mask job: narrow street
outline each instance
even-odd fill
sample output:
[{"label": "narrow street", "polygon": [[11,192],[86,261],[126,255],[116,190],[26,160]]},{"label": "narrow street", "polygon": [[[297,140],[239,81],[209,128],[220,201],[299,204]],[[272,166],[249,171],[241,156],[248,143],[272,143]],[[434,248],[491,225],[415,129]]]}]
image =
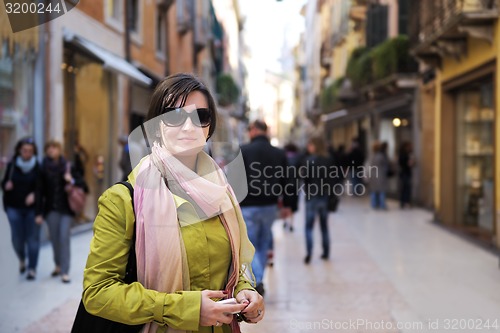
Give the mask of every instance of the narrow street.
[{"label": "narrow street", "polygon": [[[323,331],[352,332],[500,332],[500,270],[496,256],[431,223],[432,213],[416,208],[402,211],[396,208],[396,202],[389,201],[389,211],[372,211],[365,198],[347,198],[342,201],[338,212],[330,215],[330,233],[333,244],[330,261],[320,260],[320,231],[315,234],[315,252],[309,266],[303,264],[304,244],[302,210],[295,216],[295,229],[293,233],[283,230],[281,221],[276,221],[274,226],[275,242],[275,264],[266,272],[266,317],[259,325],[243,325],[242,331],[246,333],[269,332],[319,332]],[[0,254],[4,268],[0,280],[2,309],[0,317],[0,332],[68,333],[80,298],[83,271],[92,231],[81,232],[72,238],[72,283],[63,285],[59,279],[50,277],[53,266],[50,244],[45,244],[41,249],[38,275],[35,282],[29,282],[17,274],[17,262],[11,248],[7,221],[3,212],[0,218],[2,250]]]}]

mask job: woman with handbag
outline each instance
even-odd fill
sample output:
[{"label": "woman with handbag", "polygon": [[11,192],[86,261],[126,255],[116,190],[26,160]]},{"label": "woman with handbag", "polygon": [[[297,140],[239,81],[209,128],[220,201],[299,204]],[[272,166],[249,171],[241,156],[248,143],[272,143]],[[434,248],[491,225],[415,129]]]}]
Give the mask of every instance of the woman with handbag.
[{"label": "woman with handbag", "polygon": [[55,268],[51,275],[55,277],[60,275],[63,283],[70,283],[69,273],[70,263],[70,233],[75,214],[72,210],[68,198],[68,192],[72,190],[75,186],[87,191],[87,187],[83,178],[74,168],[71,168],[66,160],[62,155],[62,144],[56,140],[51,140],[46,143],[44,148],[45,156],[41,167],[39,201],[37,205],[37,214],[36,218],[37,222],[41,224],[44,218],[48,226],[50,239],[52,245],[55,265]]},{"label": "woman with handbag", "polygon": [[26,253],[27,251],[28,266],[27,280],[35,280],[40,244],[40,224],[35,222],[35,212],[36,190],[39,173],[39,164],[37,160],[37,148],[32,138],[23,138],[16,145],[14,157],[8,165],[5,176],[2,182],[2,188],[4,192],[3,201],[4,208],[11,228],[11,237],[13,246],[20,263],[19,271],[23,274],[26,270]]},{"label": "woman with handbag", "polygon": [[[129,175],[128,180],[134,188],[133,201],[126,187],[119,185],[111,186],[99,199],[99,212],[94,222],[94,234],[84,275],[83,303],[89,313],[117,322],[133,325],[144,325],[140,332],[198,331],[203,332],[240,332],[238,318],[254,324],[264,316],[263,298],[253,289],[251,267],[254,250],[249,240],[238,202],[222,171],[211,157],[203,151],[205,143],[215,131],[217,112],[213,98],[204,84],[191,74],[176,74],[162,80],[155,89],[149,108],[148,119],[143,128],[146,140],[151,146],[151,153],[142,159]],[[130,284],[123,283],[132,244],[135,250],[137,265],[137,281]],[[235,297],[235,304],[226,304],[217,301]]]}]

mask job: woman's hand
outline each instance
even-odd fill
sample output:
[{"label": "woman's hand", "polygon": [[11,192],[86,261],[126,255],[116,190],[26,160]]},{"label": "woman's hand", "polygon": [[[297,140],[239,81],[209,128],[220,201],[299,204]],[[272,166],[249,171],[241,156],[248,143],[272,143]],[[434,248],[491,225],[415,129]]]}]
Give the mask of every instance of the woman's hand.
[{"label": "woman's hand", "polygon": [[67,172],[64,174],[64,178],[67,183],[72,184],[74,183],[74,181],[72,177],[70,172]]},{"label": "woman's hand", "polygon": [[201,293],[200,325],[201,326],[220,326],[223,324],[230,324],[233,319],[233,313],[238,313],[242,311],[247,305],[246,303],[240,304],[221,304],[214,301],[210,298],[216,298],[221,299],[226,297],[227,295],[224,291],[207,290],[203,290]]},{"label": "woman's hand", "polygon": [[236,298],[239,303],[248,304],[242,313],[245,317],[245,321],[249,323],[256,323],[263,319],[265,311],[264,300],[262,296],[258,292],[251,290],[241,290],[236,297]]},{"label": "woman's hand", "polygon": [[10,180],[6,182],[5,187],[5,191],[9,191],[13,189],[14,188],[13,184],[14,183]]},{"label": "woman's hand", "polygon": [[34,192],[32,192],[28,194],[25,200],[26,207],[27,206],[31,206],[33,204],[35,200],[35,196]]},{"label": "woman's hand", "polygon": [[43,216],[41,215],[37,215],[35,218],[35,223],[38,225],[42,225],[43,223]]}]

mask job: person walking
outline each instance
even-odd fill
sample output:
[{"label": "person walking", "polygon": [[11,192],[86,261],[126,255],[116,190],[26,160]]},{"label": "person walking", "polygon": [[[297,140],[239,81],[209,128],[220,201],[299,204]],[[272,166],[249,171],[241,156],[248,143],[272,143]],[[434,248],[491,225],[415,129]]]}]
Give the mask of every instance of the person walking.
[{"label": "person walking", "polygon": [[316,215],[319,215],[322,240],[322,246],[323,252],[320,259],[328,260],[330,252],[330,240],[328,228],[328,202],[330,195],[336,180],[331,178],[329,172],[333,162],[329,155],[326,147],[325,140],[321,137],[313,137],[309,139],[307,146],[308,155],[300,167],[300,175],[304,182],[306,208],[305,215],[305,227],[306,255],[304,259],[304,264],[309,264],[311,260],[313,249],[313,228]]},{"label": "person walking", "polygon": [[5,176],[2,182],[3,196],[3,204],[11,229],[11,240],[16,254],[19,260],[19,270],[22,275],[26,270],[26,256],[28,260],[27,271],[27,280],[35,280],[39,253],[40,243],[40,224],[35,222],[35,205],[39,173],[40,169],[37,159],[37,147],[32,138],[28,137],[20,140],[16,145],[14,155],[10,163],[8,163]]},{"label": "person walking", "polygon": [[[144,126],[145,139],[151,144],[151,153],[142,159],[129,175],[128,181],[134,188],[133,201],[124,185],[115,185],[106,190],[98,200],[98,213],[94,222],[94,233],[84,273],[83,303],[89,313],[129,325],[144,325],[141,333],[194,331],[201,332],[240,332],[237,318],[231,313],[240,313],[239,318],[254,324],[262,319],[265,311],[263,299],[252,286],[251,263],[254,251],[249,239],[236,197],[223,172],[211,157],[202,150],[216,129],[217,111],[215,102],[207,87],[197,78],[190,74],[175,74],[162,80],[153,93],[146,122]],[[137,264],[137,282],[128,285],[123,282],[133,238]],[[218,299],[236,298],[236,304],[221,304]]]},{"label": "person walking", "polygon": [[388,178],[387,176],[389,168],[389,163],[388,158],[384,150],[384,145],[379,142],[375,142],[372,147],[373,155],[370,163],[369,184],[371,196],[371,205],[373,209],[379,209],[387,210],[386,199],[386,195],[388,184]]},{"label": "person walking", "polygon": [[36,218],[37,223],[41,224],[45,218],[48,227],[50,240],[52,245],[55,268],[51,275],[55,277],[60,275],[63,283],[70,283],[69,273],[70,265],[70,233],[75,214],[71,209],[69,205],[67,192],[70,186],[76,186],[88,191],[87,186],[83,178],[71,164],[62,155],[62,145],[59,141],[53,140],[49,140],[45,145],[44,149],[45,155],[41,167],[41,184],[39,188],[39,196],[40,200],[37,201]]},{"label": "person walking", "polygon": [[412,178],[412,171],[415,161],[413,155],[413,147],[411,142],[405,141],[401,146],[399,151],[398,162],[399,167],[400,187],[400,208],[403,209],[407,206],[411,207]]},{"label": "person walking", "polygon": [[[288,170],[290,170],[290,174],[295,175],[300,162],[301,156],[299,149],[295,143],[290,142],[284,146],[284,149],[286,154],[288,166]],[[294,232],[294,215],[298,210],[298,201],[299,199],[298,194],[296,191],[293,193],[289,193],[291,214],[287,217],[284,218],[284,229],[288,228],[290,232]]]},{"label": "person walking", "polygon": [[347,156],[347,161],[349,165],[349,175],[353,185],[354,195],[358,196],[363,192],[357,187],[363,185],[363,180],[361,176],[364,174],[363,170],[365,159],[365,154],[361,148],[360,143],[358,138],[354,138],[351,142],[351,148]]},{"label": "person walking", "polygon": [[121,146],[122,146],[120,159],[119,162],[119,166],[122,172],[122,181],[126,181],[128,178],[128,176],[132,170],[132,166],[131,162],[130,151],[128,141],[128,137],[125,135],[121,135],[118,141]]},{"label": "person walking", "polygon": [[272,146],[268,137],[268,126],[263,120],[256,120],[249,125],[249,134],[251,142],[242,146],[241,150],[246,172],[248,188],[248,194],[241,204],[243,216],[247,226],[250,240],[255,247],[255,255],[252,266],[256,281],[256,289],[261,295],[265,293],[263,281],[264,273],[267,262],[267,254],[271,243],[272,233],[271,227],[278,213],[278,200],[283,199],[283,208],[281,216],[285,218],[291,215],[291,195],[294,191],[286,175],[288,171],[287,157],[284,150]]}]

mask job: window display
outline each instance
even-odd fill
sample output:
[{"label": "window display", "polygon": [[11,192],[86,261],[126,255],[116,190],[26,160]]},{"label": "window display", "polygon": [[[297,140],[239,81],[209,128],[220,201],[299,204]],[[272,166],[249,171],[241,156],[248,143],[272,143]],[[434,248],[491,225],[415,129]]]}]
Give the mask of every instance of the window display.
[{"label": "window display", "polygon": [[458,125],[457,129],[458,155],[457,159],[458,167],[458,215],[463,225],[476,226],[493,232],[493,198],[494,148],[494,122],[495,112],[493,106],[493,85],[490,81],[467,88],[459,92],[457,96]]}]

